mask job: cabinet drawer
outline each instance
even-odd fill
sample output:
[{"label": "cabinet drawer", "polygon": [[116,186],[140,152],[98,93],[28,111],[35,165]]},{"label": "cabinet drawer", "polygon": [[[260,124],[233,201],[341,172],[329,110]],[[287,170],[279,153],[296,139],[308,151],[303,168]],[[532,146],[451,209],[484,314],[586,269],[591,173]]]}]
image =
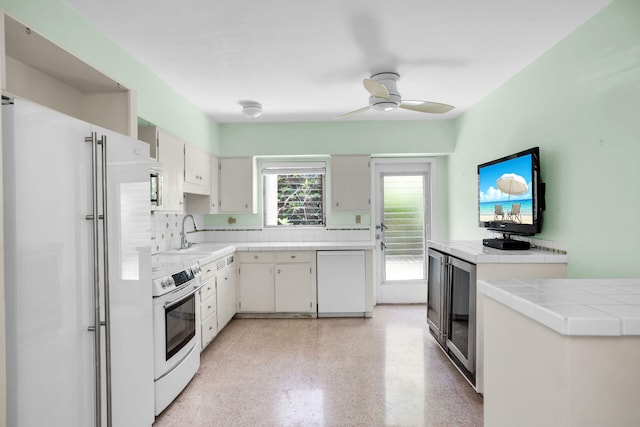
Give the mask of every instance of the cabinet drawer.
[{"label": "cabinet drawer", "polygon": [[[200,290],[200,301],[203,302],[208,299],[212,297],[215,293],[216,289],[215,278],[212,278],[206,283],[204,285]],[[204,318],[204,316],[201,317]]]},{"label": "cabinet drawer", "polygon": [[215,292],[211,297],[205,300],[202,300],[201,305],[201,319],[207,319],[211,314],[215,314],[216,310],[216,303]]},{"label": "cabinet drawer", "polygon": [[214,314],[206,319],[202,324],[202,330],[201,328],[202,338],[202,346],[203,348],[216,336],[218,331],[217,328],[217,316]]},{"label": "cabinet drawer", "polygon": [[309,251],[286,251],[284,252],[276,252],[276,262],[281,263],[304,262],[308,262],[312,260],[315,252]]},{"label": "cabinet drawer", "polygon": [[274,262],[274,252],[242,252],[238,254],[238,258],[239,262],[251,262],[255,263],[270,262]]},{"label": "cabinet drawer", "polygon": [[201,281],[204,282],[215,276],[216,270],[216,261],[212,261],[203,265],[201,265]]}]

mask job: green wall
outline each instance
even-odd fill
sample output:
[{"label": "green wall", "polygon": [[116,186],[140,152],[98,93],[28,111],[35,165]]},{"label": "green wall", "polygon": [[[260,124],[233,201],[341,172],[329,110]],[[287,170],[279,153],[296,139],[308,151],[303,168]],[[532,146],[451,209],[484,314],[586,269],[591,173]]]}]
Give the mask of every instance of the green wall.
[{"label": "green wall", "polygon": [[457,138],[455,150],[449,161],[449,189],[450,239],[482,238],[484,234],[477,226],[477,164],[533,146],[540,146],[543,178],[547,185],[547,207],[543,232],[539,238],[567,243],[569,255],[569,276],[574,277],[640,277],[640,269],[640,134],[640,2],[636,0],[617,0],[510,80],[457,120]]},{"label": "green wall", "polygon": [[455,130],[451,121],[423,121],[344,122],[274,123],[242,124],[221,124],[221,138],[223,142],[220,153],[224,156],[265,155],[311,155],[334,154],[412,154],[416,153],[434,155],[449,154],[454,150]]},{"label": "green wall", "polygon": [[[226,157],[255,155],[260,156],[306,156],[340,154],[369,154],[375,156],[436,156],[435,184],[446,191],[437,191],[434,197],[434,216],[438,228],[433,236],[446,235],[448,222],[446,185],[447,179],[447,165],[446,156],[453,151],[455,139],[455,129],[452,121],[424,121],[336,122],[220,124],[221,143],[221,154]],[[336,213],[330,211],[326,214],[328,226],[356,226],[354,213]],[[237,226],[255,226],[261,223],[261,213],[253,216],[244,215],[237,218]],[[222,225],[226,223],[228,216],[218,215],[207,220],[212,225]],[[372,217],[366,215],[363,219],[363,225]],[[330,186],[327,193],[330,198]]]},{"label": "green wall", "polygon": [[150,71],[140,62],[95,28],[62,0],[0,0],[0,7],[16,18],[99,70],[128,87],[137,91],[139,116],[208,151],[216,153],[220,151],[219,127],[217,123]]}]

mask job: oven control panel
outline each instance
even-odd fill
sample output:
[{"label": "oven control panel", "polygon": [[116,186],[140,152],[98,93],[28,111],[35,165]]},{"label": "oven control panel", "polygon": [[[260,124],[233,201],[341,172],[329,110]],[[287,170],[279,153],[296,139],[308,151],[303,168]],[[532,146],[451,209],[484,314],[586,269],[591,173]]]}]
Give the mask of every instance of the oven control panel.
[{"label": "oven control panel", "polygon": [[195,264],[194,266],[188,267],[169,275],[157,278],[152,280],[153,290],[153,296],[159,296],[171,292],[179,288],[197,278],[201,271],[199,264]]}]

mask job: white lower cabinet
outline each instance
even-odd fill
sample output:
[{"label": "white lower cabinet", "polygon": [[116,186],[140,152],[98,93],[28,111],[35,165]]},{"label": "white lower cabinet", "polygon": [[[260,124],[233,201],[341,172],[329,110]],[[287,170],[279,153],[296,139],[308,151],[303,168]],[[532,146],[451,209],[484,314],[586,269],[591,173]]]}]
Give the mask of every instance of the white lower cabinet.
[{"label": "white lower cabinet", "polygon": [[205,348],[213,339],[218,334],[217,311],[217,297],[216,280],[217,266],[220,261],[214,261],[201,265],[201,281],[204,283],[199,292],[200,298],[201,328],[201,350]]},{"label": "white lower cabinet", "polygon": [[218,332],[217,317],[214,309],[214,313],[201,322],[201,327],[202,335],[201,333],[202,346],[201,351],[214,339]]},{"label": "white lower cabinet", "polygon": [[236,312],[236,288],[235,255],[230,255],[202,265],[201,281],[204,283],[200,291],[201,331],[201,349],[204,349],[226,325],[233,317]]},{"label": "white lower cabinet", "polygon": [[225,267],[217,273],[217,307],[218,331],[222,330],[233,317],[236,313],[236,274],[235,255],[231,255],[225,258]]},{"label": "white lower cabinet", "polygon": [[238,312],[243,313],[295,313],[316,314],[316,306],[315,251],[288,251],[286,252],[249,252],[239,254],[239,287],[240,291]]},{"label": "white lower cabinet", "polygon": [[275,279],[275,311],[280,313],[295,312],[314,312],[315,292],[315,273],[314,252],[279,252],[276,254]]},{"label": "white lower cabinet", "polygon": [[238,254],[239,301],[238,302],[238,311],[242,313],[245,312],[273,312],[275,308],[274,294],[274,256],[273,252],[247,252]]}]

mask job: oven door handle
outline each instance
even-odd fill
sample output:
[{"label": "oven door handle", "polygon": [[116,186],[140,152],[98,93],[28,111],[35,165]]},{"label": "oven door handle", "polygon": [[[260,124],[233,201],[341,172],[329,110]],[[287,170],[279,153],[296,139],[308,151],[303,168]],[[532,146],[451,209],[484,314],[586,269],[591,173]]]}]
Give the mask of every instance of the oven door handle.
[{"label": "oven door handle", "polygon": [[177,299],[165,303],[164,306],[165,309],[182,301],[192,296],[193,295],[204,286],[204,283],[199,285],[195,285],[193,291],[192,291],[185,295]]}]

